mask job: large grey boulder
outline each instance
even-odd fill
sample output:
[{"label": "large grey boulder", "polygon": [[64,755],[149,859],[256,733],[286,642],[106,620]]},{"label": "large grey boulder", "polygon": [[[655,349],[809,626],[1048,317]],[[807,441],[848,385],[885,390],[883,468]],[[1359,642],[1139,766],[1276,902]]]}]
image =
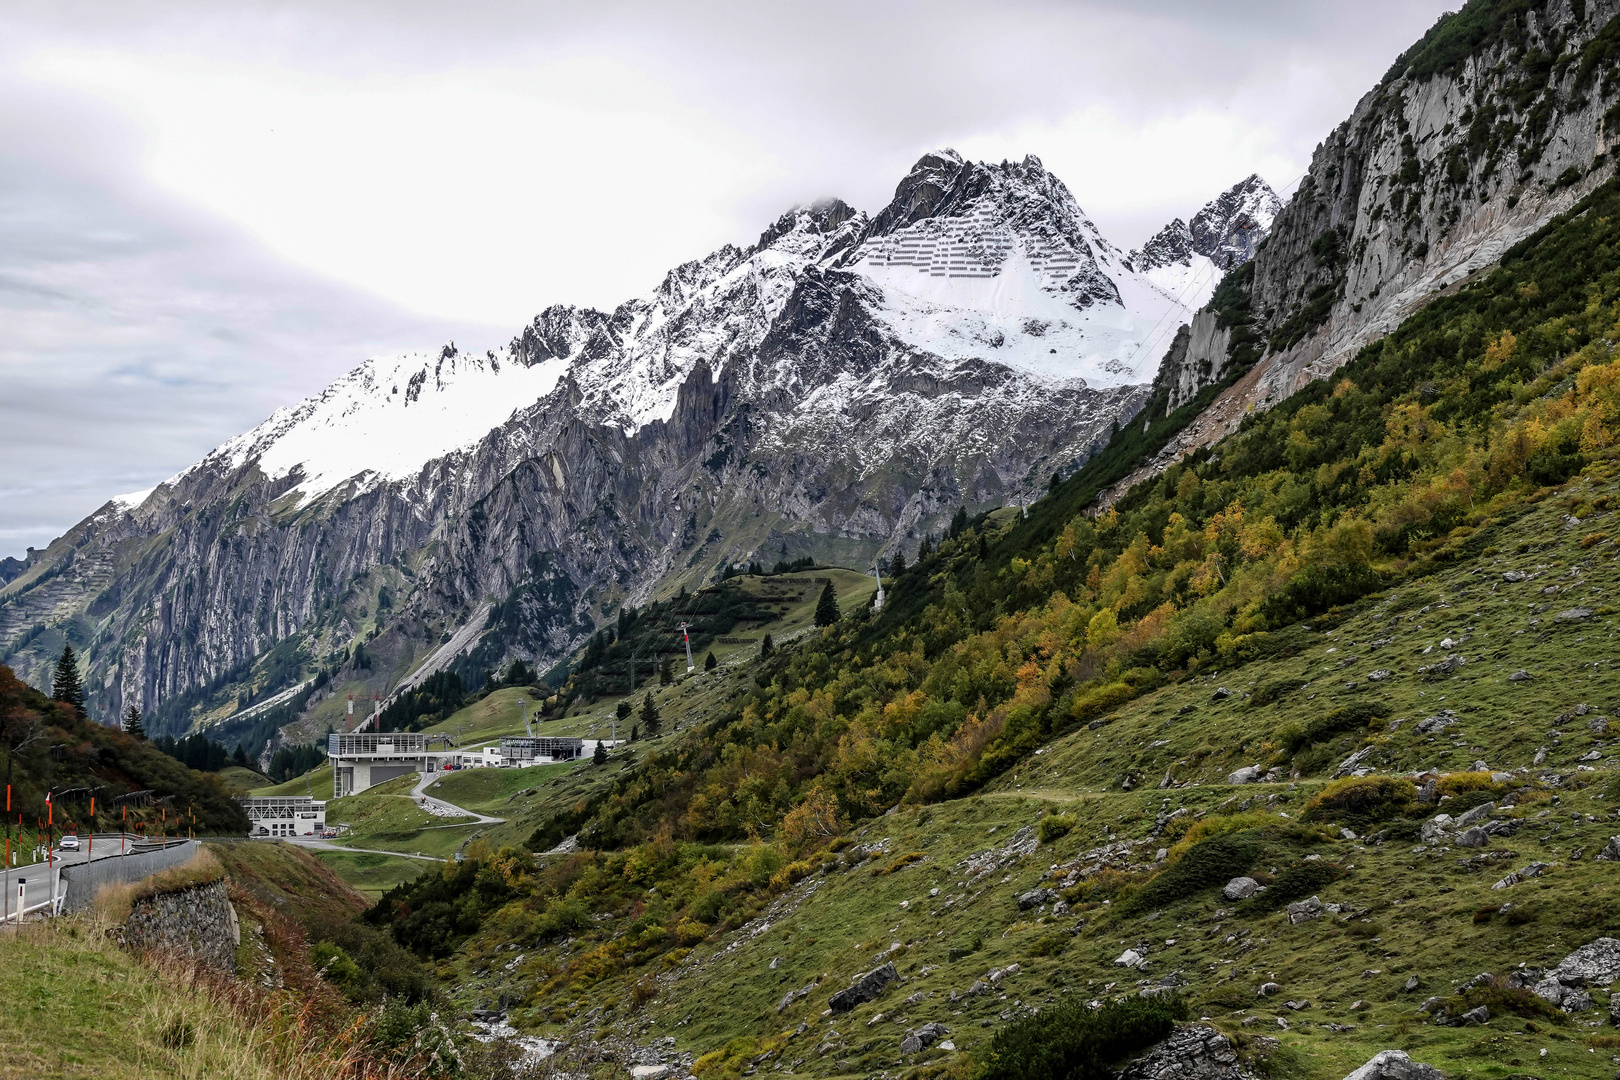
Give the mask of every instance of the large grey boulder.
[{"label": "large grey boulder", "polygon": [[1321,917],[1323,913],[1323,905],[1318,896],[1312,896],[1305,900],[1289,904],[1286,910],[1289,923],[1296,925],[1305,921]]},{"label": "large grey boulder", "polygon": [[1198,1024],[1180,1026],[1164,1040],[1150,1048],[1115,1074],[1117,1080],[1250,1080],[1250,1076],[1240,1068],[1238,1054],[1229,1039],[1211,1026]]},{"label": "large grey boulder", "polygon": [[1234,785],[1243,785],[1257,782],[1264,774],[1264,770],[1258,764],[1241,768],[1231,773],[1227,778],[1227,783]]},{"label": "large grey boulder", "polygon": [[1564,958],[1550,973],[1566,986],[1606,986],[1620,978],[1620,939],[1602,937],[1582,946]]},{"label": "large grey boulder", "polygon": [[901,1053],[907,1055],[915,1055],[941,1039],[949,1032],[945,1026],[937,1022],[931,1022],[916,1029],[907,1031],[901,1043]]},{"label": "large grey boulder", "polygon": [[1620,836],[1615,836],[1610,838],[1607,844],[1595,857],[1600,860],[1611,861],[1620,861]]},{"label": "large grey boulder", "polygon": [[828,1006],[835,1012],[847,1012],[862,1004],[873,1000],[879,996],[888,985],[899,977],[894,964],[890,962],[862,974],[848,987],[832,995]]},{"label": "large grey boulder", "polygon": [[1231,879],[1222,890],[1223,898],[1229,901],[1239,901],[1253,896],[1260,888],[1260,884],[1254,879],[1245,875]]},{"label": "large grey boulder", "polygon": [[1405,1052],[1397,1050],[1384,1050],[1362,1066],[1346,1076],[1344,1080],[1445,1080],[1444,1074],[1433,1066],[1413,1061]]}]

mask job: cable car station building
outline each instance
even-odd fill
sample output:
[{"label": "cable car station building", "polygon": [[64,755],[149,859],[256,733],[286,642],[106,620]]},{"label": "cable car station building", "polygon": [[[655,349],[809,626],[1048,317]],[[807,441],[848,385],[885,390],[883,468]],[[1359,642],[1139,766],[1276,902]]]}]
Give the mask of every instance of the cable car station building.
[{"label": "cable car station building", "polygon": [[298,837],[321,836],[325,830],[325,803],[307,796],[257,796],[241,797],[237,800],[250,820],[249,837]]},{"label": "cable car station building", "polygon": [[471,751],[457,749],[447,735],[412,732],[356,732],[328,735],[328,754],[333,766],[333,799],[352,795],[409,773],[432,774],[451,768],[495,766],[520,767],[576,760],[587,755],[587,740],[569,737],[537,736],[502,737],[497,751],[493,746]]}]

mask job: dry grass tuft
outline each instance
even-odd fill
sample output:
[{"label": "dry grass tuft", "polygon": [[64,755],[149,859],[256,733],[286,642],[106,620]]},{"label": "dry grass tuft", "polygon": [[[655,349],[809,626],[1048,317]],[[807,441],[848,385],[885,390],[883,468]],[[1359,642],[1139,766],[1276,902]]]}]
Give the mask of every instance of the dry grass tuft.
[{"label": "dry grass tuft", "polygon": [[223,867],[206,849],[200,849],[188,862],[157,873],[138,882],[109,884],[98,890],[92,904],[92,916],[103,923],[118,925],[127,921],[136,901],[162,893],[176,892],[217,882],[224,877]]}]

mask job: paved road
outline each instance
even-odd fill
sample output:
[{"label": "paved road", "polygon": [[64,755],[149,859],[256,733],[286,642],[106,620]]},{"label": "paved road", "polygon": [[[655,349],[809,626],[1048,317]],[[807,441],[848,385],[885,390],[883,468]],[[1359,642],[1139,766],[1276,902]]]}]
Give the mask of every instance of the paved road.
[{"label": "paved road", "polygon": [[428,787],[443,777],[443,773],[425,773],[412,792],[412,797],[422,802],[426,802],[444,810],[473,817],[475,822],[458,824],[495,824],[504,823],[504,818],[482,815],[426,793]]},{"label": "paved road", "polygon": [[[24,879],[24,907],[30,907],[49,900],[51,892],[52,865],[44,862],[10,868],[9,883],[4,886],[5,897],[2,909],[13,914],[17,909],[18,881]],[[74,865],[121,855],[133,844],[144,839],[130,834],[94,834],[94,837],[81,835],[81,846],[79,850],[55,851],[52,862],[57,870],[63,865]]]},{"label": "paved road", "polygon": [[355,847],[333,843],[323,839],[296,837],[278,837],[274,839],[291,843],[309,848],[341,852],[364,853],[371,853],[437,862],[444,862],[442,858],[405,852]]},{"label": "paved road", "polygon": [[[429,773],[423,775],[409,796],[418,803],[427,802],[445,812],[468,816],[476,820],[439,826],[427,826],[423,829],[460,828],[475,825],[503,823],[505,819],[481,814],[426,794],[424,789],[443,777],[441,773]],[[392,851],[357,847],[314,838],[283,837],[277,838],[306,847],[323,850],[382,854],[442,863],[443,858],[398,851]]]}]

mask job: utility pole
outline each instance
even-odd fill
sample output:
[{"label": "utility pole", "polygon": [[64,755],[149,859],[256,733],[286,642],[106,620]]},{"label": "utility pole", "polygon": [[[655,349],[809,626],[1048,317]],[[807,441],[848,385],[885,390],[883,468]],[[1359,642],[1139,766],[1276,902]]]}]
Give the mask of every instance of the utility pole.
[{"label": "utility pole", "polygon": [[695,669],[692,656],[688,625],[685,621],[679,624],[679,626],[683,633],[683,639],[685,646],[687,668],[686,669],[688,673],[692,673]]}]

